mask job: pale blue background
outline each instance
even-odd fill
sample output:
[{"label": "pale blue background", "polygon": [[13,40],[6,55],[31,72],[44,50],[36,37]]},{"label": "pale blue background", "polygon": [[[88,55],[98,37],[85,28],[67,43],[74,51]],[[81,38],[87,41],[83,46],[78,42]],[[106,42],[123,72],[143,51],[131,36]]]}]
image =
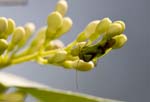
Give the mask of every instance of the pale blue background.
[{"label": "pale blue background", "polygon": [[[98,66],[93,70],[89,72],[79,72],[78,79],[79,89],[76,89],[75,76],[75,71],[65,70],[62,68],[58,68],[54,66],[42,66],[35,63],[30,62],[22,64],[16,66],[12,66],[7,69],[3,70],[4,71],[13,73],[45,84],[55,88],[64,89],[81,92],[102,97],[115,99],[122,100],[129,102],[149,102],[150,92],[150,53],[149,55],[150,49],[150,12],[149,14],[150,6],[150,0],[68,0],[69,10],[67,15],[71,17],[74,23],[72,30],[66,35],[61,38],[64,42],[66,44],[70,43],[77,35],[78,33],[82,31],[87,24],[91,21],[97,19],[101,19],[104,17],[109,17],[113,20],[117,20],[120,19],[125,21],[127,27],[125,33],[128,37],[128,43],[122,49],[111,52],[110,54],[100,60]],[[44,26],[46,23],[46,18],[48,14],[52,11],[57,0],[29,0],[28,5],[24,6],[10,7],[0,6],[0,16],[10,17],[14,19],[18,25],[22,25],[29,21],[35,22],[38,28]]]}]

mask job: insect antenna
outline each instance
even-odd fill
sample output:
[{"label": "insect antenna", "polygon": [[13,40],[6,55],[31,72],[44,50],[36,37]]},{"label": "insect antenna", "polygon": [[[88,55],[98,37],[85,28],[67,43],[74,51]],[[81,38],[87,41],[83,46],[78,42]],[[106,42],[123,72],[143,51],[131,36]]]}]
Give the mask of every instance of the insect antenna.
[{"label": "insect antenna", "polygon": [[75,77],[76,89],[79,89],[78,76],[78,72],[76,68],[75,73]]},{"label": "insect antenna", "polygon": [[[77,69],[74,70],[76,70],[75,73],[75,77],[76,89],[79,89],[79,81],[78,83],[79,77],[78,79],[79,74]],[[78,53],[79,51],[78,55],[79,57],[80,52],[82,47],[86,46],[88,43],[87,41],[84,46],[81,47],[79,43],[77,46],[79,47]],[[77,63],[77,67],[78,67],[80,59],[80,57]]]},{"label": "insect antenna", "polygon": [[[75,79],[76,89],[79,89],[78,76],[78,71],[79,70],[75,69]],[[78,51],[80,54],[81,48],[80,44],[76,45],[79,47],[79,51]],[[77,68],[79,64],[79,62],[80,58],[77,63]]]}]

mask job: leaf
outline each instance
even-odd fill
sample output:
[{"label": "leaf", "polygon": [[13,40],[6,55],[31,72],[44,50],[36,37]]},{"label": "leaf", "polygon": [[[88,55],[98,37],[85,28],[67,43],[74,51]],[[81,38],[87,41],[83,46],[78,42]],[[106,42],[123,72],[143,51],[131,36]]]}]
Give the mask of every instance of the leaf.
[{"label": "leaf", "polygon": [[2,93],[6,91],[7,89],[7,88],[0,84],[0,93]]},{"label": "leaf", "polygon": [[42,85],[35,82],[30,81],[25,79],[21,77],[19,77],[15,75],[10,74],[5,72],[0,72],[0,84],[6,87],[13,87],[28,88],[48,88],[48,86]]},{"label": "leaf", "polygon": [[26,95],[24,93],[20,92],[19,92],[15,91],[17,92],[7,93],[0,94],[0,102],[24,102],[24,100],[26,97]]},{"label": "leaf", "polygon": [[70,91],[66,91],[55,89],[49,88],[48,86],[42,85],[38,83],[27,80],[23,78],[21,78],[17,76],[3,72],[0,72],[0,84],[4,87],[8,88],[10,87],[14,87],[25,92],[30,94],[38,99],[42,102],[120,102],[118,101],[112,100],[100,98],[98,97],[87,95],[79,93],[72,92]]}]

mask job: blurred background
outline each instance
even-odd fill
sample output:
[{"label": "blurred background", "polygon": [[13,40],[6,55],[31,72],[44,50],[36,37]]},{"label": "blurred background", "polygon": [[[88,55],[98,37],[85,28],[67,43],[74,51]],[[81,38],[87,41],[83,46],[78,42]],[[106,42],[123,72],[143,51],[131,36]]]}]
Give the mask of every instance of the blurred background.
[{"label": "blurred background", "polygon": [[[28,79],[36,81],[47,85],[54,88],[69,90],[73,91],[80,92],[105,98],[115,99],[130,102],[149,102],[150,92],[150,53],[150,24],[150,13],[148,13],[150,8],[150,0],[68,0],[69,10],[66,16],[70,16],[74,22],[72,30],[61,38],[61,39],[66,45],[75,39],[78,33],[82,31],[87,24],[91,21],[108,17],[113,20],[121,20],[125,21],[126,25],[126,29],[125,33],[128,37],[128,41],[126,45],[122,48],[118,50],[112,52],[106,56],[99,60],[97,67],[93,70],[88,72],[78,72],[77,84],[76,81],[76,71],[72,70],[66,70],[60,67],[53,66],[49,65],[39,65],[33,62],[29,62],[21,64],[15,66],[11,66],[3,70],[2,71],[11,73],[22,76]],[[57,0],[28,0],[28,3],[24,3],[26,5],[8,6],[0,5],[0,16],[4,16],[8,18],[13,18],[18,26],[23,25],[27,22],[34,22],[37,28],[37,29],[45,25],[46,25],[46,19],[48,14],[53,11]],[[78,84],[79,88],[77,90],[76,85]]]}]

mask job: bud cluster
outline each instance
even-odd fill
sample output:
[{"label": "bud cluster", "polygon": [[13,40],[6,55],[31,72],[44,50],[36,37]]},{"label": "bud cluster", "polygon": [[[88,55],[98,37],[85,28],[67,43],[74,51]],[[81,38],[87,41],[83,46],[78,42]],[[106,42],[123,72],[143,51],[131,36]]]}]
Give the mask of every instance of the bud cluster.
[{"label": "bud cluster", "polygon": [[[123,33],[125,29],[125,24],[122,20],[112,22],[109,18],[105,18],[101,20],[96,20],[89,23],[85,28],[77,37],[74,41],[66,46],[64,46],[63,42],[59,40],[59,38],[70,30],[73,24],[71,18],[66,16],[66,14],[68,10],[68,5],[66,1],[67,0],[59,0],[55,7],[54,11],[48,15],[47,20],[47,24],[36,32],[36,35],[27,46],[27,42],[35,31],[35,26],[32,22],[27,23],[23,26],[16,26],[15,22],[14,20],[10,18],[0,17],[0,68],[3,68],[7,66],[24,62],[29,61],[35,61],[40,64],[50,64],[60,66],[67,69],[75,69],[81,71],[88,71],[94,68],[96,63],[99,58],[107,54],[111,50],[120,48],[126,43],[127,39],[127,38]],[[25,48],[22,50],[23,46]]]},{"label": "bud cluster", "polygon": [[46,36],[46,40],[53,40],[58,38],[62,36],[62,35],[70,30],[72,26],[72,21],[70,17],[65,17],[65,13],[66,14],[68,9],[68,5],[66,1],[64,0],[59,0],[57,4],[56,3],[55,11],[54,11],[48,15],[47,19],[47,23]]}]

